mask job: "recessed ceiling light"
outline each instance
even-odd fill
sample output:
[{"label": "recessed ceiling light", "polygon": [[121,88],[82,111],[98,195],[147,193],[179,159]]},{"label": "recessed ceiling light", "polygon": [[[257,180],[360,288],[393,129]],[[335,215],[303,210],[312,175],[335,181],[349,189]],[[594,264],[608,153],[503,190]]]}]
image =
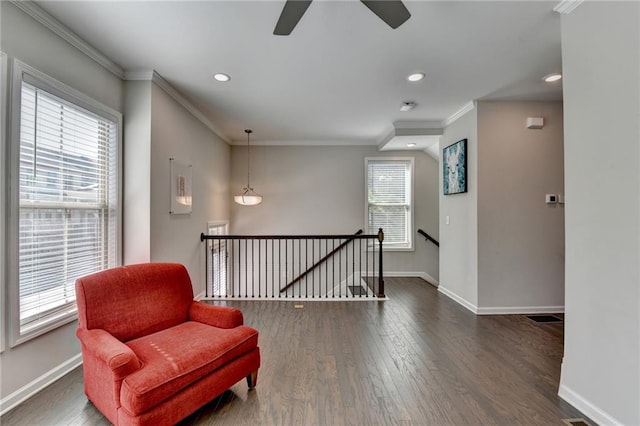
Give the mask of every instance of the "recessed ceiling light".
[{"label": "recessed ceiling light", "polygon": [[407,143],[407,147],[415,147],[416,145],[416,143]]},{"label": "recessed ceiling light", "polygon": [[413,82],[417,82],[421,80],[425,77],[425,74],[421,72],[417,72],[419,73],[414,73],[409,75],[407,78],[408,81]]},{"label": "recessed ceiling light", "polygon": [[213,76],[214,79],[220,82],[228,82],[231,78],[228,74],[220,73],[215,73]]},{"label": "recessed ceiling light", "polygon": [[543,79],[546,82],[554,82],[560,80],[562,77],[562,75],[558,73],[553,73],[545,76]]}]

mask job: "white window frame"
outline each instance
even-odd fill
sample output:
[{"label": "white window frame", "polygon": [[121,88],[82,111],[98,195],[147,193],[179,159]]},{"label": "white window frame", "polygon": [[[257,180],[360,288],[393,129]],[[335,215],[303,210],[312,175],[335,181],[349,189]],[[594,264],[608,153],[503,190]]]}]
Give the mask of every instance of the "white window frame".
[{"label": "white window frame", "polygon": [[[5,350],[5,323],[6,317],[5,312],[5,293],[6,281],[5,252],[6,202],[8,196],[5,178],[6,172],[0,173],[0,305],[2,308],[2,314],[0,314],[0,354]],[[7,148],[7,131],[6,121],[8,97],[7,91],[8,81],[8,57],[4,52],[0,52],[0,127],[1,131],[0,138],[0,165],[4,171],[7,165],[5,156]]]},{"label": "white window frame", "polygon": [[[377,156],[373,157],[365,157],[364,178],[364,197],[365,209],[364,207],[365,218],[364,222],[365,226],[365,233],[370,234],[377,234],[379,229],[369,229],[369,217],[368,182],[368,177],[369,161],[376,161],[404,162],[410,165],[410,186],[409,190],[410,194],[409,215],[408,213],[407,233],[408,243],[400,245],[396,244],[391,244],[387,241],[383,241],[383,250],[388,251],[414,251],[414,240],[413,236],[415,203],[414,202],[414,191],[415,161],[414,157],[390,157]],[[377,242],[372,249],[376,250],[378,247]]]},{"label": "white window frame", "polygon": [[[215,294],[212,275],[207,270],[207,280],[206,285],[213,290],[210,297],[226,297],[229,290],[228,285],[228,253],[225,253],[224,264],[225,271],[224,272],[224,290]],[[207,235],[228,235],[229,221],[209,221],[207,224]],[[207,262],[213,262],[213,259],[208,259]],[[209,251],[207,250],[206,256],[210,255]],[[213,265],[209,264],[211,268]]]},{"label": "white window frame", "polygon": [[26,81],[30,84],[64,100],[117,123],[117,165],[116,178],[117,182],[116,245],[116,264],[120,265],[122,258],[122,117],[121,113],[52,78],[28,65],[17,60],[13,60],[11,83],[11,130],[8,149],[9,197],[7,213],[9,217],[7,233],[7,278],[9,293],[10,314],[11,348],[77,319],[77,309],[73,308],[56,320],[47,322],[21,334],[20,319],[19,272],[19,177],[21,109],[22,91],[22,82]]}]

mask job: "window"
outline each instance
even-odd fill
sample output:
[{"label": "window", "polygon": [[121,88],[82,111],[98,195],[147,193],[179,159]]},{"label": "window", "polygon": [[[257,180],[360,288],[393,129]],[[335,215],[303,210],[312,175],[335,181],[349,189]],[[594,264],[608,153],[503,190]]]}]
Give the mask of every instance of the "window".
[{"label": "window", "polygon": [[380,227],[384,232],[384,239],[383,246],[387,249],[409,250],[413,249],[412,240],[413,216],[412,206],[413,202],[413,158],[366,158],[366,178],[367,194],[366,217],[368,233],[376,233]]},{"label": "window", "polygon": [[14,339],[15,343],[75,319],[75,280],[79,277],[115,266],[119,263],[119,220],[118,153],[120,116],[106,109],[89,105],[62,85],[44,76],[39,78],[23,70],[17,92],[20,96],[18,144],[17,153],[17,234],[15,238],[18,253],[15,278],[10,282],[17,282],[18,319],[14,313]]},{"label": "window", "polygon": [[[207,281],[208,288],[211,289],[211,296],[222,297],[227,296],[227,263],[228,255],[227,240],[223,240],[213,239],[211,245],[210,262],[211,262],[208,274]],[[228,222],[208,222],[208,235],[228,235]]]}]

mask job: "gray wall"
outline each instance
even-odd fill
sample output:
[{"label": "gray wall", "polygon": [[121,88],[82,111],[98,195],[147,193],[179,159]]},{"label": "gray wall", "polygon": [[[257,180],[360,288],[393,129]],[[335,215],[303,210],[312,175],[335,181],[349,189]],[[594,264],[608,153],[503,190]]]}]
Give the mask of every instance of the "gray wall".
[{"label": "gray wall", "polygon": [[[467,139],[467,193],[444,196],[442,190],[443,177],[442,161],[439,168],[439,187],[440,207],[439,226],[441,239],[440,254],[440,290],[472,310],[476,309],[478,302],[478,217],[477,213],[478,205],[478,163],[477,110],[474,108],[446,128],[440,145],[441,149],[465,138]],[[445,224],[448,215],[450,224]]]},{"label": "gray wall", "polygon": [[561,16],[565,114],[564,118],[565,138],[566,233],[566,308],[564,357],[559,394],[599,423],[640,425],[640,92],[640,2],[584,2],[570,14]]},{"label": "gray wall", "polygon": [[[234,204],[231,208],[231,233],[252,234],[349,234],[365,227],[365,175],[364,171],[365,157],[374,156],[392,156],[415,157],[415,186],[414,191],[415,213],[415,229],[421,228],[438,239],[437,163],[423,152],[379,152],[375,146],[251,146],[251,185],[265,198],[261,205],[249,207]],[[407,272],[412,273],[425,273],[435,281],[439,279],[438,266],[438,249],[413,232],[415,252],[385,252],[385,273]],[[247,180],[246,147],[233,145],[231,159],[231,196],[239,194]]]},{"label": "gray wall", "polygon": [[[204,291],[204,248],[199,238],[201,233],[207,231],[207,222],[229,220],[229,180],[230,146],[152,81],[128,81],[126,85],[125,164],[125,199],[124,220],[125,236],[124,263],[157,262],[176,262],[184,264],[189,272],[196,295]],[[170,214],[170,157],[192,166],[192,212],[188,214]]]},{"label": "gray wall", "polygon": [[[11,58],[18,59],[71,87],[116,110],[122,111],[123,99],[123,85],[121,80],[106,70],[8,2],[2,1],[0,5],[1,24],[0,47]],[[62,327],[13,348],[7,348],[0,356],[0,398],[4,398],[33,381],[39,378],[80,353],[80,346],[75,336],[76,323],[72,322]],[[5,326],[8,319],[7,310],[2,306],[2,320]],[[3,164],[3,174],[6,170]]]},{"label": "gray wall", "polygon": [[[151,207],[150,216],[151,220],[150,261],[166,261],[182,263],[187,267],[196,294],[204,291],[204,246],[200,239],[200,234],[207,231],[207,221],[229,220],[229,196],[230,147],[206,126],[198,120],[154,83],[152,89],[151,140]],[[192,165],[192,190],[193,202],[191,214],[170,215],[170,157]]]},{"label": "gray wall", "polygon": [[[444,196],[440,188],[440,233],[442,241],[440,253],[440,290],[477,314],[507,313],[556,312],[564,310],[564,213],[562,205],[545,205],[545,193],[563,194],[563,145],[562,104],[558,102],[480,102],[474,108],[446,128],[441,146],[446,147],[462,139],[467,138],[467,193]],[[546,125],[541,131],[526,129],[526,117],[544,117]],[[442,188],[442,164],[439,179]]]},{"label": "gray wall", "polygon": [[[517,311],[562,311],[564,307],[564,207],[560,204],[545,204],[545,194],[564,194],[562,102],[477,102],[478,124],[478,303],[479,313],[491,313],[493,309],[503,312],[513,309]],[[544,117],[544,129],[533,130],[526,128],[526,117]]]}]

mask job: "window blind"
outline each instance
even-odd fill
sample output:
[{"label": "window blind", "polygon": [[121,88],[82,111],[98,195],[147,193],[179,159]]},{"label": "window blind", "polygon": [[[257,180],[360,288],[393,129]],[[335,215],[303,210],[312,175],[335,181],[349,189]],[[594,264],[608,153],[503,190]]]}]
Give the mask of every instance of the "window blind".
[{"label": "window blind", "polygon": [[25,334],[43,325],[63,319],[75,312],[75,280],[79,277],[117,265],[117,124],[78,106],[74,105],[23,80],[21,92],[19,171],[19,252],[18,256],[20,320],[20,335]]},{"label": "window blind", "polygon": [[[228,253],[227,240],[212,240],[211,249],[211,273],[207,278],[209,286],[212,289],[211,296],[227,296],[227,271]],[[208,231],[208,235],[226,235],[228,226],[227,224],[216,224],[218,225],[209,224]]]},{"label": "window blind", "polygon": [[381,227],[385,233],[384,245],[406,248],[411,247],[410,233],[411,223],[410,219],[411,209],[411,180],[412,169],[410,160],[369,159],[367,163],[368,213],[367,211],[369,232],[375,232]]}]

